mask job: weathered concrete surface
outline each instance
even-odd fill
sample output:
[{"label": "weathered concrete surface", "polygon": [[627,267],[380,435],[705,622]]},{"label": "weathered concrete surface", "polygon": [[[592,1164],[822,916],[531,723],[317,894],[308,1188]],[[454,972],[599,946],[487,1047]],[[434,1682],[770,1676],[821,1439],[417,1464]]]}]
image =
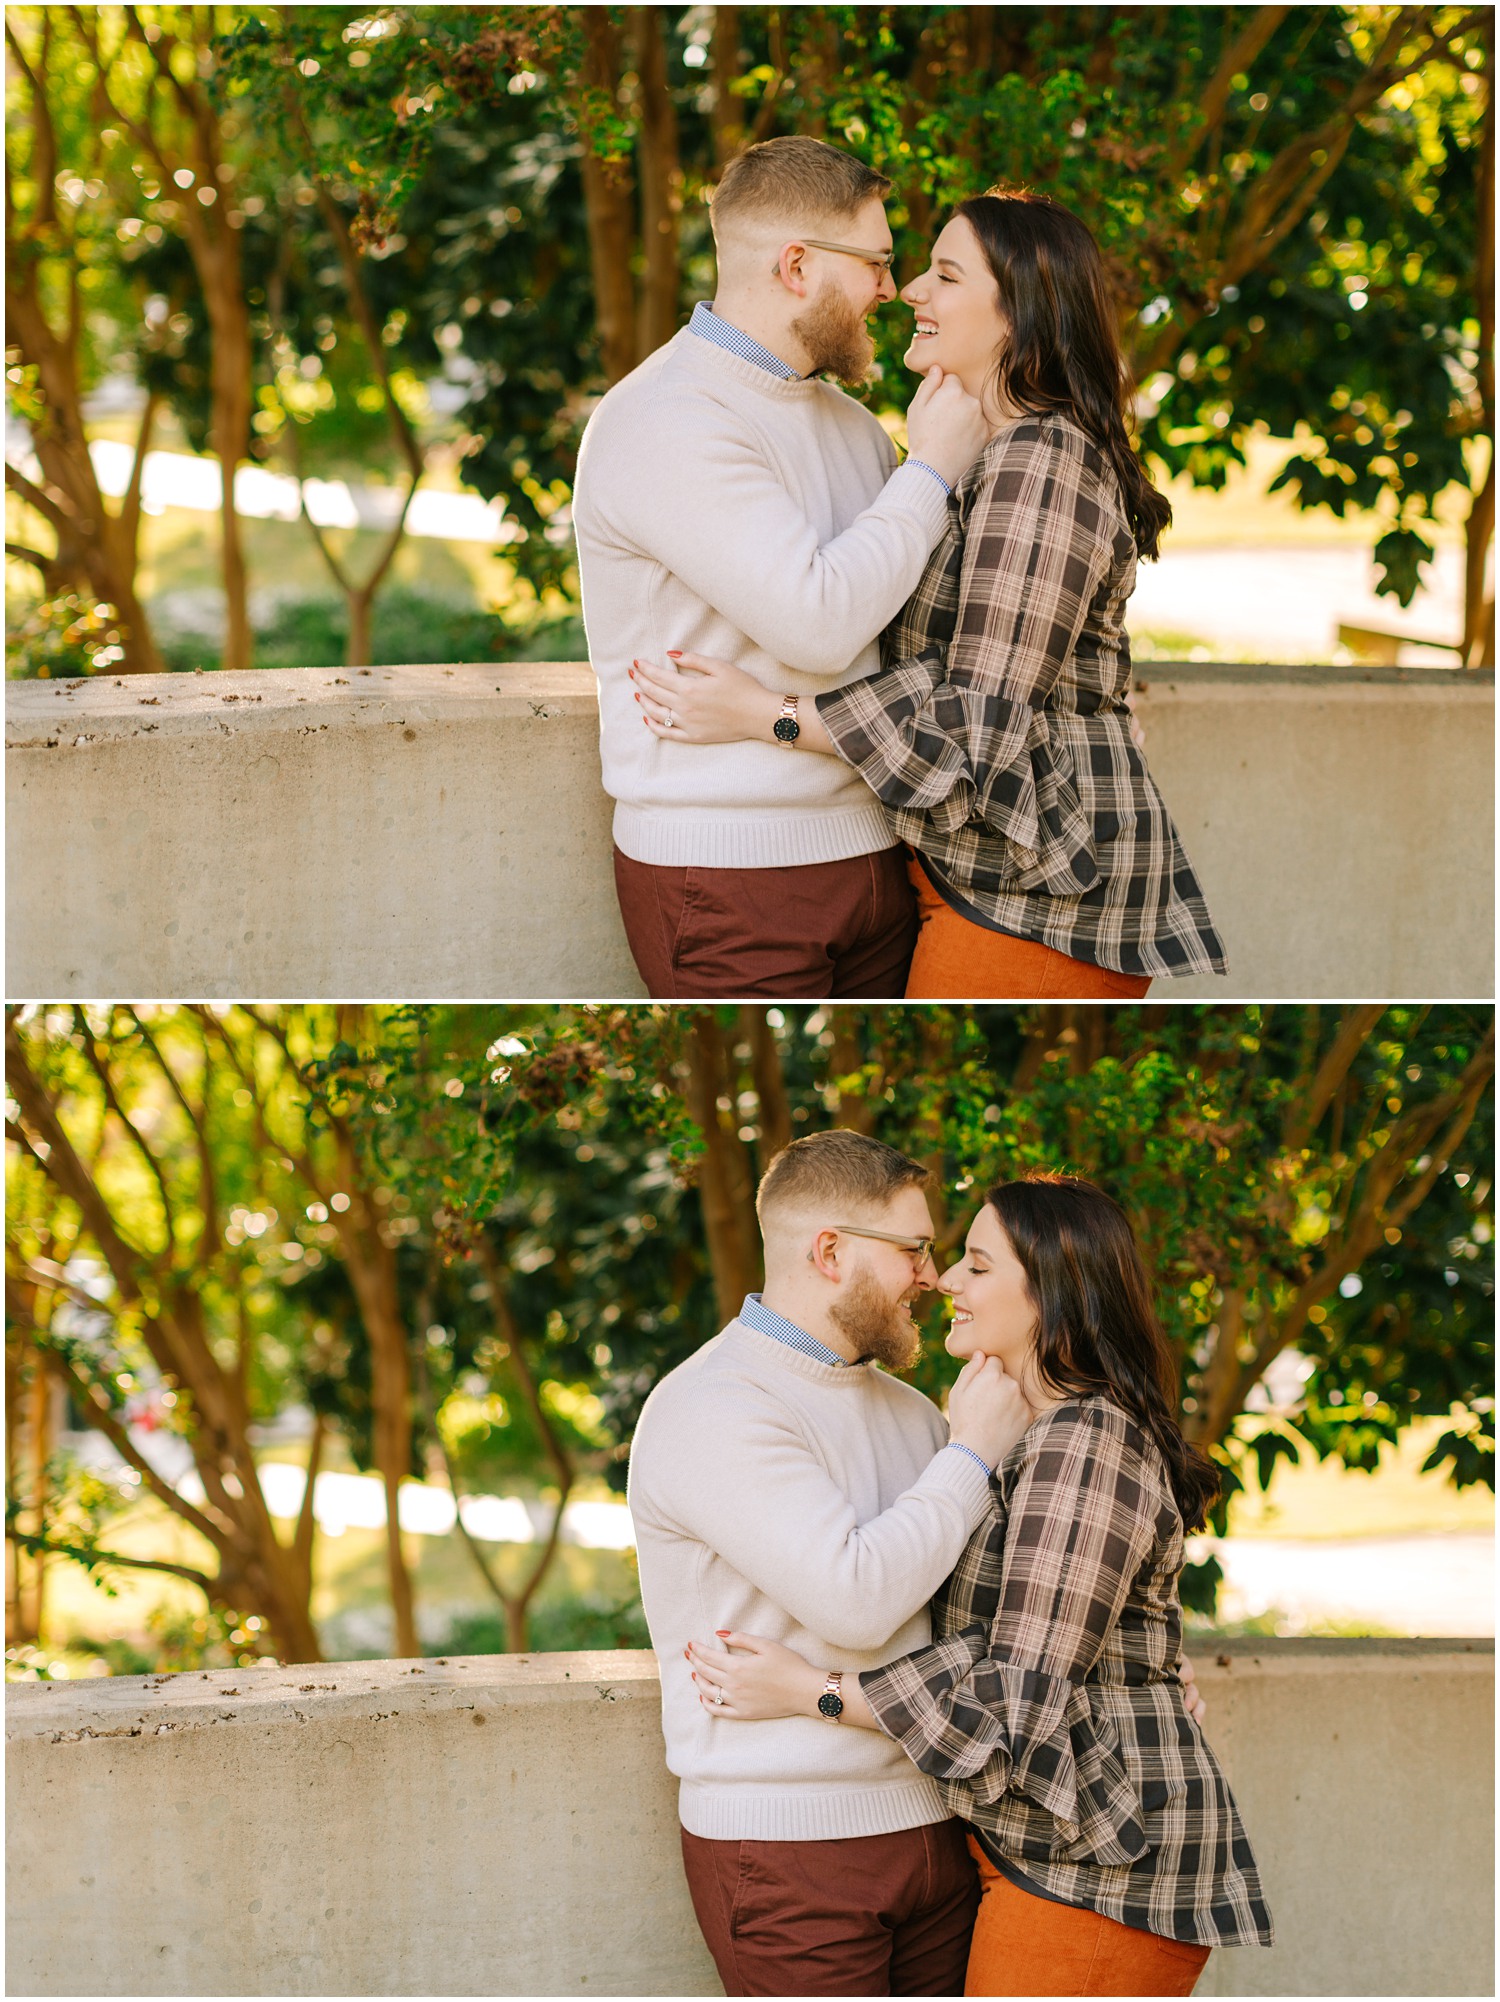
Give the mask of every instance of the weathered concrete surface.
[{"label": "weathered concrete surface", "polygon": [[[8,1989],[24,1994],[689,1995],[720,1992],[681,1882],[673,1785],[662,1765],[655,1656],[633,1652],[342,1665],[7,1688]],[[1490,1995],[1493,1985],[1493,1643],[1296,1641],[1198,1663],[1210,1726],[1257,1848],[1280,1935],[1277,1947],[1216,1953],[1199,1994]]]},{"label": "weathered concrete surface", "polygon": [[715,1973],[697,1932],[676,1852],[675,1789],[662,1764],[655,1656],[643,1652],[378,1663],[7,1689],[8,1991],[31,1994],[503,1995],[690,1994],[714,1991]]},{"label": "weathered concrete surface", "polygon": [[1494,993],[1494,679],[1459,670],[1141,666],[1138,706],[1148,737],[1147,754],[1227,944],[1231,976],[1158,982],[1156,998],[1488,998]]},{"label": "weathered concrete surface", "polygon": [[641,991],[612,895],[609,804],[600,787],[594,681],[586,667],[530,666],[277,671],[10,685],[7,690],[7,946],[10,995],[349,998],[589,997]]},{"label": "weathered concrete surface", "polygon": [[[7,991],[15,998],[145,995],[452,998],[629,998],[642,992],[614,906],[607,799],[600,790],[594,681],[585,664],[250,672],[7,686]],[[1157,998],[1488,997],[1493,991],[1493,677],[1425,670],[1187,667],[1140,670],[1149,756],[1231,950],[1231,978],[1157,983]]]},{"label": "weathered concrete surface", "polygon": [[1494,1654],[1492,1641],[1286,1641],[1260,1642],[1255,1652],[1197,1661],[1211,1739],[1227,1770],[1262,1868],[1279,1940],[1273,1949],[1234,1949],[1213,1954],[1195,1992],[1200,1995],[1492,1995],[1494,1991]]}]

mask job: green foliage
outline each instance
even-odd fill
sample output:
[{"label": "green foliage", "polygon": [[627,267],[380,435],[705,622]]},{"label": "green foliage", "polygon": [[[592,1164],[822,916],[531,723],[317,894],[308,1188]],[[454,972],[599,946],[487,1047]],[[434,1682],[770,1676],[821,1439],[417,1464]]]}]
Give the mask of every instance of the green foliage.
[{"label": "green foliage", "polygon": [[[1379,588],[1408,603],[1431,555],[1437,497],[1481,471],[1486,428],[1477,303],[1481,118],[1490,85],[1483,19],[1460,8],[1290,8],[1265,37],[1244,8],[739,7],[731,73],[702,10],[618,8],[288,8],[9,9],[19,57],[47,65],[59,171],[39,185],[21,72],[13,62],[8,130],[12,268],[37,269],[56,313],[78,285],[80,386],[124,365],[166,398],[195,445],[207,444],[212,327],[186,237],[187,202],[130,132],[97,117],[94,36],[132,117],[172,109],[149,49],[175,37],[174,60],[202,75],[217,109],[249,305],[257,408],[251,455],[315,473],[402,472],[320,192],[349,226],[382,348],[423,445],[456,443],[465,480],[503,505],[522,536],[505,551],[536,600],[577,590],[567,512],[582,425],[604,383],[583,162],[592,153],[633,201],[648,172],[632,36],[658,33],[679,145],[667,192],[678,230],[677,318],[713,286],[705,191],[717,174],[716,132],[726,106],[756,136],[810,130],[891,174],[899,273],[915,272],[947,207],[999,180],[1045,189],[1084,216],[1105,248],[1126,346],[1142,379],[1141,440],[1158,467],[1219,488],[1258,430],[1299,441],[1276,483],[1304,508],[1377,509]],[[901,362],[908,322],[899,308],[875,320],[881,374],[866,393],[882,412],[902,412],[916,384]],[[11,407],[33,428],[53,421],[33,368],[9,356]],[[586,69],[587,31],[605,13],[617,37],[617,74]],[[400,616],[375,620],[381,659],[402,652]],[[36,634],[22,659],[46,662],[50,639]],[[631,280],[645,282],[637,216]],[[439,412],[418,387],[439,382]]]},{"label": "green foliage", "polygon": [[[1379,1249],[1362,1253],[1361,1218],[1371,1203],[1384,1215],[1426,1179],[1432,1154],[1410,1155],[1389,1198],[1376,1199],[1401,1143],[1400,1126],[1458,1099],[1467,1066],[1486,1063],[1486,1011],[1388,1009],[1303,1146],[1288,1147],[1285,1136],[1337,1028],[1316,1010],[1233,1009],[1109,1010],[1108,1046],[1081,1062],[1076,1029],[1050,1044],[1033,1074],[1025,1075],[1027,1011],[979,1007],[945,1010],[782,1010],[778,1042],[795,1131],[856,1112],[890,1143],[911,1149],[914,1135],[932,1134],[948,1252],[988,1181],[1049,1167],[1098,1178],[1132,1214],[1157,1283],[1159,1310],[1182,1363],[1185,1412],[1223,1459],[1227,1494],[1239,1487],[1244,1450],[1231,1426],[1256,1380],[1281,1348],[1293,1344],[1313,1365],[1292,1426],[1318,1450],[1358,1467],[1413,1419],[1464,1407],[1477,1440],[1493,1440],[1493,1189],[1487,1165],[1493,1115],[1487,1090],[1457,1149],[1399,1225],[1371,1225]],[[657,1302],[611,1316],[600,1392],[623,1441],[655,1376],[706,1331],[701,1317],[684,1341],[680,1312],[667,1322]],[[574,1189],[590,1190],[609,1149],[616,1103],[596,1070],[589,1090],[552,1115],[560,1137],[576,1132]],[[532,1062],[612,1045],[561,1010]],[[682,1067],[675,1022],[642,1010],[660,1038],[653,1067],[658,1085]],[[628,1270],[643,1232],[631,1207],[617,1217],[609,1283]],[[931,1341],[913,1380],[938,1395],[958,1367]],[[1482,1444],[1452,1460],[1456,1479],[1486,1478],[1489,1465]],[[660,1168],[687,1166],[702,1141],[680,1129]],[[628,1083],[639,1087],[643,1036],[637,1020]],[[854,1051],[836,1045],[838,1020],[853,1022]],[[753,1145],[757,1100],[748,1093],[741,1105]],[[554,1259],[563,1253],[556,1230],[542,1233]],[[575,1289],[594,1277],[572,1262]]]},{"label": "green foliage", "polygon": [[[723,88],[768,133],[813,130],[891,173],[899,271],[918,269],[943,210],[996,182],[1039,186],[1078,211],[1096,232],[1116,278],[1126,342],[1149,382],[1143,442],[1164,467],[1217,488],[1257,427],[1309,441],[1278,479],[1304,507],[1385,507],[1396,518],[1375,551],[1385,588],[1407,602],[1432,547],[1419,528],[1448,484],[1468,481],[1462,443],[1485,425],[1476,389],[1475,181],[1485,44],[1463,10],[1293,9],[1207,111],[1211,82],[1247,23],[1240,10],[997,10],[987,25],[969,8],[738,8],[739,70],[722,79],[686,62],[708,39],[691,14],[661,16],[664,56],[681,148],[680,306],[710,288],[712,261],[701,192],[713,177],[710,95]],[[629,88],[586,83],[579,9],[412,10],[390,15],[375,46],[331,10],[311,8],[242,28],[220,45],[229,84],[272,112],[294,92],[317,139],[322,170],[350,191],[411,353],[467,379],[468,478],[505,504],[527,532],[518,561],[539,585],[568,579],[563,513],[588,400],[602,388],[580,164],[585,150],[640,174],[640,109]],[[879,407],[903,410],[916,384],[901,365],[908,323],[898,310],[875,321],[881,376],[869,393]],[[1369,107],[1343,130],[1339,108],[1352,100]],[[1377,70],[1391,87],[1356,97]]]},{"label": "green foliage", "polygon": [[[1134,1219],[1181,1372],[1185,1427],[1219,1458],[1227,1490],[1270,1483],[1299,1441],[1365,1469],[1417,1417],[1448,1421],[1431,1459],[1458,1485],[1493,1484],[1493,1023],[1487,1008],[863,1006],[689,1009],[516,1004],[343,1009],[39,1011],[24,1020],[28,1049],[121,1232],[140,1249],[143,1299],[78,1294],[80,1276],[100,1274],[93,1242],[14,1127],[6,1242],[21,1304],[63,1281],[48,1313],[29,1305],[16,1325],[68,1375],[84,1418],[117,1420],[149,1395],[169,1429],[201,1442],[193,1398],[152,1371],[151,1324],[169,1293],[194,1307],[226,1369],[244,1342],[247,1406],[260,1421],[304,1399],[336,1427],[360,1467],[375,1465],[371,1348],[341,1218],[360,1214],[389,1258],[411,1374],[411,1476],[426,1477],[444,1445],[460,1490],[556,1491],[561,1461],[623,1487],[630,1437],[651,1386],[718,1329],[720,1285],[699,1183],[710,1157],[748,1192],[780,1137],[843,1123],[873,1133],[930,1164],[941,1258],[951,1259],[989,1182],[1047,1168],[1097,1178]],[[89,1563],[110,1496],[76,1487],[51,1506],[48,1537],[66,1536]],[[80,1022],[108,1054],[116,1102],[151,1136],[162,1184],[103,1099]],[[935,1310],[914,1382],[939,1397],[956,1372]],[[1288,1349],[1299,1358],[1299,1388],[1266,1410],[1264,1373]],[[153,1047],[167,1056],[203,1126],[203,1154],[172,1097]],[[11,1495],[11,1528],[32,1532],[25,1496]],[[1207,1573],[1187,1587],[1206,1611],[1215,1580]],[[212,1170],[213,1228],[207,1228],[203,1159]],[[725,1069],[704,1071],[715,1039]]]},{"label": "green foliage", "polygon": [[33,1514],[34,1500],[8,1487],[6,1501],[6,1536],[23,1549],[34,1550],[47,1544],[64,1548],[108,1598],[118,1596],[118,1568],[110,1565],[108,1548],[101,1546],[101,1537],[137,1498],[140,1476],[127,1469],[111,1479],[66,1453],[54,1455],[47,1465],[47,1535],[44,1540],[23,1526],[22,1518]]},{"label": "green foliage", "polygon": [[87,602],[73,591],[40,601],[6,631],[7,674],[14,679],[59,679],[82,678],[109,671],[120,658],[120,631],[113,606]]}]

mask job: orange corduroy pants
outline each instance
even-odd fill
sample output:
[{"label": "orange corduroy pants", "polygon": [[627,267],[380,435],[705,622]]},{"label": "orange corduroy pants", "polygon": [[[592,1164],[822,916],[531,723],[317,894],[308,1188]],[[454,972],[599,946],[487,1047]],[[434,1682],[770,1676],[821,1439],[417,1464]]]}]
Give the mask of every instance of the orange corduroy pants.
[{"label": "orange corduroy pants", "polygon": [[914,855],[907,869],[918,900],[919,932],[905,991],[905,999],[968,998],[1042,1000],[1137,999],[1145,996],[1151,979],[1124,974],[1071,957],[1042,943],[986,929],[951,909],[934,888]]},{"label": "orange corduroy pants", "polygon": [[1063,1996],[1089,1997],[1190,1996],[1211,1949],[1167,1938],[1118,1922],[1092,1910],[1059,1904],[1022,1890],[1002,1875],[971,1836],[968,1843],[980,1871],[981,1902],[973,1933],[964,1992],[972,1997]]}]

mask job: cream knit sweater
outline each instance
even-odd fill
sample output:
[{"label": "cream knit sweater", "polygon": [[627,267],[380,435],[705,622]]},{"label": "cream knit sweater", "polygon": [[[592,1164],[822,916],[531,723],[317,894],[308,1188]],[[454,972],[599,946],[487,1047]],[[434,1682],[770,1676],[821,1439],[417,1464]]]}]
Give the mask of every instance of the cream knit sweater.
[{"label": "cream knit sweater", "polygon": [[945,1450],[945,1422],[924,1395],[873,1366],[834,1368],[736,1321],[659,1383],[644,1406],[631,1452],[629,1491],[646,1616],[660,1666],[667,1765],[679,1777],[679,1817],[689,1832],[714,1839],[819,1839],[884,1833],[946,1819],[937,1788],[884,1733],[808,1717],[749,1723],[711,1719],[700,1706],[683,1649],[727,1628],[780,1640],[821,1666],[858,1672],[929,1644],[928,1602],[991,1507],[986,1475],[970,1454]]},{"label": "cream knit sweater", "polygon": [[664,866],[766,867],[829,861],[888,848],[893,842],[881,804],[842,759],[808,754],[773,742],[692,746],[658,740],[645,728],[628,676],[634,656],[670,669],[669,647],[729,659],[780,692],[809,697],[875,671],[876,637],[912,593],[948,516],[943,487],[927,470],[902,466],[878,421],[849,397],[822,380],[786,380],[684,329],[602,398],[584,433],[573,503],[587,640],[600,691],[603,779],[616,803],[614,841],[633,860]]}]

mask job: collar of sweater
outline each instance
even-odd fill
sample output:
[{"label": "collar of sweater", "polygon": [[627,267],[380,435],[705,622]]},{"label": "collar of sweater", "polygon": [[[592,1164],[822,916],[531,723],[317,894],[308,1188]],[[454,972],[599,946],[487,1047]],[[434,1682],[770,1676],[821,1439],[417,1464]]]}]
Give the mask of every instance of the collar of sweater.
[{"label": "collar of sweater", "polygon": [[773,1336],[765,1334],[736,1319],[723,1330],[722,1341],[733,1356],[758,1374],[774,1369],[780,1369],[838,1393],[854,1393],[880,1373],[873,1362],[839,1368],[797,1350]]},{"label": "collar of sweater", "polygon": [[663,352],[674,363],[681,363],[710,378],[728,379],[777,401],[787,403],[805,402],[827,394],[831,388],[835,394],[844,394],[817,376],[788,379],[779,378],[760,365],[683,328],[676,334]]}]

